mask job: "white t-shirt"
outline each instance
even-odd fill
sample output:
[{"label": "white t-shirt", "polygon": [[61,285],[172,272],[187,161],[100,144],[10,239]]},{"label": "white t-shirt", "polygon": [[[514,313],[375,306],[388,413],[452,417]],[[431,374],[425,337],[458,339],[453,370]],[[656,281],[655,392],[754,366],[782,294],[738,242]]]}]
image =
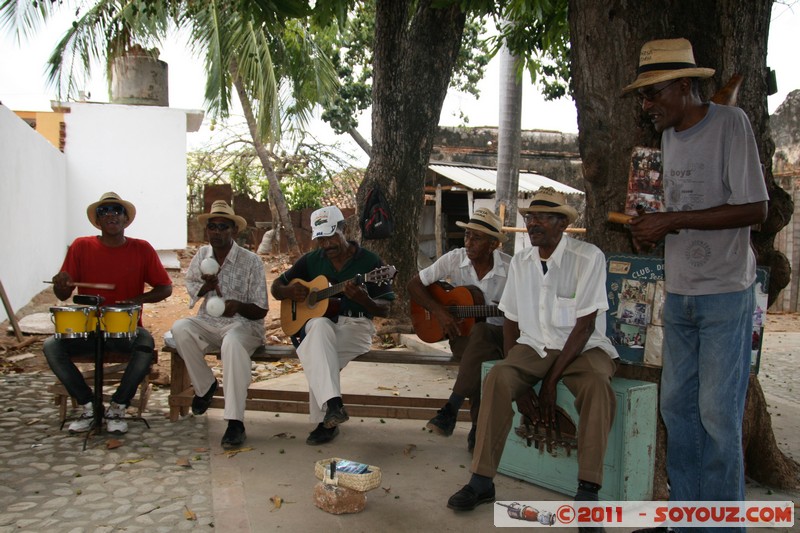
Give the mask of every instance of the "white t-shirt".
[{"label": "white t-shirt", "polygon": [[599,248],[591,244],[573,239],[564,235],[553,253],[547,260],[547,275],[543,271],[537,247],[528,248],[515,254],[510,265],[507,285],[499,306],[507,318],[518,323],[521,335],[517,342],[531,346],[544,358],[545,348],[559,350],[563,348],[579,317],[596,311],[595,328],[583,350],[599,348],[608,353],[611,358],[617,358],[618,354],[605,334],[607,308],[605,257]]},{"label": "white t-shirt", "polygon": [[[432,265],[420,271],[419,276],[423,285],[428,286],[440,280],[444,280],[454,286],[476,286],[482,291],[486,305],[493,305],[500,301],[506,284],[511,257],[497,249],[493,250],[493,267],[480,281],[464,247],[450,251],[443,255]],[[504,317],[487,317],[486,321],[491,324],[502,326]]]},{"label": "white t-shirt", "polygon": [[[754,135],[747,115],[740,108],[711,104],[705,117],[695,125],[679,133],[670,128],[662,134],[663,169],[666,211],[701,210],[727,204],[738,205],[769,200]],[[665,285],[668,292],[686,295],[717,294],[744,290],[754,282],[756,262],[750,244],[750,227],[742,227],[720,230],[704,230],[682,229],[676,234],[667,235],[665,241]]]}]

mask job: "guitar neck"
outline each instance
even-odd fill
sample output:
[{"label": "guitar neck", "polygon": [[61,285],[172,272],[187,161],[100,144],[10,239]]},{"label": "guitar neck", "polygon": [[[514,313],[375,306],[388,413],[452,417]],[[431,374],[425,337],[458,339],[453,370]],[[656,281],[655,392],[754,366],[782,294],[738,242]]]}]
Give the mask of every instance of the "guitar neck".
[{"label": "guitar neck", "polygon": [[356,277],[334,284],[324,289],[320,290],[316,293],[316,299],[317,301],[329,298],[343,292],[345,286],[349,281],[357,282],[361,276],[356,276]]},{"label": "guitar neck", "polygon": [[474,305],[470,306],[448,306],[447,309],[454,317],[459,318],[493,317],[500,317],[504,316],[497,306],[491,305]]}]

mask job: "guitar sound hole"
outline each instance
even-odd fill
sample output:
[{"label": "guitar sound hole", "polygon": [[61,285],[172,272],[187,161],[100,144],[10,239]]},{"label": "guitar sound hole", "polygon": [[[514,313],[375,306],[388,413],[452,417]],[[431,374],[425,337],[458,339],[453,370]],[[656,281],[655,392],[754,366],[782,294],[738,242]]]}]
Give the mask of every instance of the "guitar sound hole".
[{"label": "guitar sound hole", "polygon": [[317,303],[317,291],[312,291],[308,296],[307,300],[307,304],[309,308],[313,308]]}]

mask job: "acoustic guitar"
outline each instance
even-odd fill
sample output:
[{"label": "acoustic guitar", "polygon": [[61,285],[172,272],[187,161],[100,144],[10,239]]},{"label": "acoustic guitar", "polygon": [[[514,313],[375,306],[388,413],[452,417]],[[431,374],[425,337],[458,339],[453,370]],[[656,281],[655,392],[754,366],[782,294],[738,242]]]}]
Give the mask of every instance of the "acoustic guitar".
[{"label": "acoustic guitar", "polygon": [[382,266],[364,275],[360,274],[348,280],[331,285],[325,276],[321,275],[309,282],[299,279],[292,280],[289,285],[299,283],[307,287],[310,291],[304,302],[298,302],[288,298],[281,301],[281,327],[285,334],[290,336],[296,334],[305,324],[309,319],[325,316],[332,316],[338,313],[338,299],[332,298],[344,291],[345,284],[350,281],[360,285],[366,283],[389,284],[397,272],[394,266]]},{"label": "acoustic guitar", "polygon": [[[453,287],[446,283],[439,281],[427,287],[430,294],[436,301],[445,306],[454,317],[461,319],[459,326],[460,336],[467,336],[477,320],[481,321],[486,317],[496,317],[503,316],[497,305],[485,305],[482,291],[474,286],[467,286]],[[426,309],[412,299],[410,304],[412,325],[417,336],[425,342],[438,342],[445,338],[445,332],[437,319]]]}]

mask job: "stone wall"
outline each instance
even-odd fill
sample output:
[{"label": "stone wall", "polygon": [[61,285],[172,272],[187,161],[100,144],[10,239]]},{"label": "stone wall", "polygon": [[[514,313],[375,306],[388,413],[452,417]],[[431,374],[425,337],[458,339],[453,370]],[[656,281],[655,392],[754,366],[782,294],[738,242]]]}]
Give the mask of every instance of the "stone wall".
[{"label": "stone wall", "polygon": [[786,99],[770,117],[770,125],[772,132],[772,137],[776,147],[773,159],[773,174],[783,174],[789,172],[800,172],[800,89],[789,93]]},{"label": "stone wall", "polygon": [[[583,191],[583,175],[579,151],[577,134],[543,130],[523,130],[521,136],[520,169],[534,172]],[[459,163],[497,168],[497,154],[498,132],[497,128],[488,128],[440,127],[435,138],[430,160],[452,163]]]}]

